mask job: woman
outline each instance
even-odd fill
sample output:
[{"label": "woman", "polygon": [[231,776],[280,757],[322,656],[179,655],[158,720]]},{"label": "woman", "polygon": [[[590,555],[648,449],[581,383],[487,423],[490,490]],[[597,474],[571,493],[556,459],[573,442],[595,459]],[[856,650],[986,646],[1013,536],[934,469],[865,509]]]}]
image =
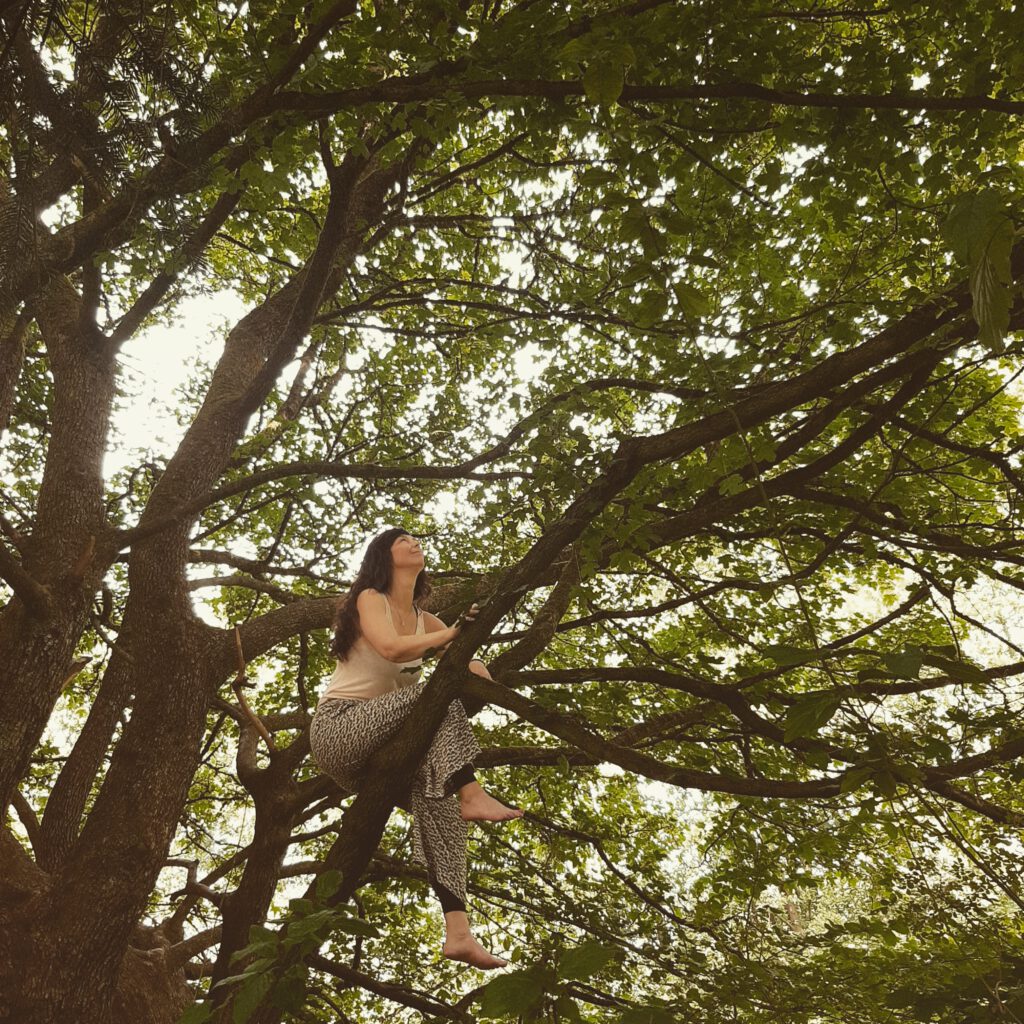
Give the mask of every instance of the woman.
[{"label": "woman", "polygon": [[[338,607],[331,650],[339,661],[319,700],[310,731],[311,752],[318,766],[348,791],[358,791],[366,760],[398,730],[427,684],[420,679],[423,656],[429,649],[445,649],[458,634],[461,624],[449,627],[417,604],[431,592],[419,539],[398,528],[384,531],[370,542],[356,578]],[[472,935],[465,909],[466,846],[468,820],[503,821],[522,816],[523,812],[492,797],[476,782],[472,763],[481,751],[459,698],[451,703],[400,807],[413,814],[413,859],[426,866],[431,887],[441,902],[446,928],[443,955],[485,969],[505,966],[508,962],[487,952]],[[473,660],[469,670],[491,679],[482,661]],[[478,609],[475,603],[465,617],[474,618]]]}]

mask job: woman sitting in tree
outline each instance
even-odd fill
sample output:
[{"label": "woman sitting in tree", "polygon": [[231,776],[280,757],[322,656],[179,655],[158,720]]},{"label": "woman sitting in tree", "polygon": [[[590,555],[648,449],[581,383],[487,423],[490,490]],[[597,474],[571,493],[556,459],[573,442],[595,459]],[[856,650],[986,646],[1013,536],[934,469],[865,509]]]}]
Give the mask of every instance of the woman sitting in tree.
[{"label": "woman sitting in tree", "polygon": [[[462,623],[448,628],[439,618],[421,609],[418,603],[430,592],[421,545],[416,537],[396,527],[382,532],[370,542],[355,580],[338,606],[331,649],[339,662],[321,695],[310,727],[311,752],[318,766],[348,792],[358,791],[367,759],[399,729],[427,684],[420,680],[423,655],[430,649],[443,649],[457,636]],[[524,814],[488,794],[475,779],[473,762],[481,751],[460,700],[455,698],[450,705],[401,805],[413,815],[413,857],[426,867],[431,887],[441,902],[446,928],[443,955],[485,969],[505,966],[507,961],[492,955],[479,944],[470,930],[465,903],[467,822],[471,820],[505,821]],[[491,678],[483,661],[473,660],[468,667],[477,674]],[[465,617],[474,618],[478,609],[475,603]]]}]

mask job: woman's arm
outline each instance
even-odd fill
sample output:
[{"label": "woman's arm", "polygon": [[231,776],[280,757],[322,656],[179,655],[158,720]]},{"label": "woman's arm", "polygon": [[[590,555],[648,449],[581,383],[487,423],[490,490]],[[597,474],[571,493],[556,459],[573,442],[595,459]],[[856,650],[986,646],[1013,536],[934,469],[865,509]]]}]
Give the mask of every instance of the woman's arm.
[{"label": "woman's arm", "polygon": [[[431,613],[424,611],[423,613],[425,630],[428,635],[433,632],[445,631],[449,629],[441,619]],[[433,646],[439,646],[439,654],[444,652],[450,644],[452,640],[449,640],[442,645],[439,645],[436,637]]]},{"label": "woman's arm", "polygon": [[[436,632],[448,629],[443,621],[433,614],[428,612],[424,612],[425,629],[429,632],[433,631]],[[475,658],[470,660],[469,665],[470,670],[487,678],[491,678],[486,666],[481,659]],[[438,653],[442,654],[447,648],[452,641],[447,641],[440,649]]]}]

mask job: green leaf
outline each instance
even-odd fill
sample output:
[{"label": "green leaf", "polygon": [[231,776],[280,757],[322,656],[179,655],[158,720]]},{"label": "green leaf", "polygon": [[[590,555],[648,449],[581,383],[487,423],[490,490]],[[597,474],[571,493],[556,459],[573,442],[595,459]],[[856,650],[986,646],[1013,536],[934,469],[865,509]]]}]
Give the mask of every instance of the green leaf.
[{"label": "green leaf", "polygon": [[333,927],[353,934],[374,937],[379,937],[379,931],[377,927],[369,922],[359,918],[346,915],[335,915]]},{"label": "green leaf", "polygon": [[843,794],[854,791],[866,782],[872,775],[874,770],[871,765],[862,765],[851,768],[841,777],[839,792]]},{"label": "green leaf", "polygon": [[283,1010],[293,1013],[298,1013],[305,1003],[307,991],[307,970],[301,963],[291,966],[275,983],[270,993],[270,1002],[275,1006]]},{"label": "green leaf", "polygon": [[593,45],[594,41],[592,36],[582,36],[570,40],[557,53],[557,60],[568,62],[581,62],[590,58],[593,52]]},{"label": "green leaf", "polygon": [[[276,957],[267,956],[259,958],[251,962],[241,973],[224,977],[215,983],[213,987],[230,987],[261,973],[265,973],[276,961]],[[238,957],[233,955],[230,962],[234,962]]]},{"label": "green leaf", "polygon": [[972,312],[979,327],[978,342],[996,353],[1004,350],[1004,337],[1009,325],[1011,302],[1009,258],[1009,243],[1005,247],[1005,260],[1000,261],[985,257],[972,269],[969,284],[973,299]]},{"label": "green leaf", "polygon": [[729,496],[739,493],[746,488],[746,483],[742,477],[737,473],[733,473],[726,477],[719,485],[719,490],[722,495]]},{"label": "green leaf", "polygon": [[923,782],[925,777],[924,771],[914,764],[906,763],[902,763],[893,765],[892,772],[895,777],[901,781],[919,784]]},{"label": "green leaf", "polygon": [[840,707],[842,700],[842,695],[826,692],[801,699],[787,710],[784,728],[784,742],[789,742],[796,738],[814,735],[829,721]]},{"label": "green leaf", "polygon": [[[692,233],[695,225],[691,216],[682,213],[673,206],[668,204],[654,209],[653,214],[669,234],[677,236],[687,236]],[[699,265],[708,266],[708,261],[702,257],[687,256],[685,261]]]},{"label": "green leaf", "polygon": [[898,783],[896,778],[888,769],[883,769],[874,773],[873,778],[873,782],[880,794],[885,797],[890,799],[896,796],[898,789]]},{"label": "green leaf", "polygon": [[561,993],[555,1001],[554,1008],[557,1020],[570,1022],[570,1024],[585,1024],[576,1001],[566,993]]},{"label": "green leaf", "polygon": [[272,941],[266,940],[250,944],[235,951],[229,956],[229,964],[233,965],[241,960],[249,958],[253,956],[261,956],[272,955],[276,949],[279,941],[277,937]]},{"label": "green leaf", "polygon": [[921,741],[921,745],[924,752],[928,757],[940,763],[950,761],[953,756],[953,750],[950,744],[944,739],[930,736]]},{"label": "green leaf", "polygon": [[594,940],[588,940],[577,947],[569,950],[563,954],[558,965],[558,973],[561,978],[577,980],[587,978],[598,972],[610,961],[620,956],[618,948],[604,945]]},{"label": "green leaf", "polygon": [[312,912],[316,909],[313,901],[307,898],[294,898],[289,900],[288,904],[289,912],[294,916],[301,916]]},{"label": "green leaf", "polygon": [[651,289],[645,293],[636,308],[635,318],[638,325],[643,326],[652,326],[663,318],[667,310],[668,300],[664,292],[659,289]]},{"label": "green leaf", "polygon": [[942,236],[948,243],[960,263],[967,265],[974,263],[984,252],[998,225],[1008,216],[999,193],[991,187],[960,196],[954,204],[940,228]]},{"label": "green leaf", "polygon": [[624,1011],[619,1018],[620,1024],[677,1024],[682,1019],[665,1007],[648,1006],[646,1007],[632,1007]]},{"label": "green leaf", "polygon": [[761,463],[771,464],[776,459],[777,447],[775,442],[772,438],[758,434],[750,438],[750,445],[751,451],[756,460]]},{"label": "green leaf", "polygon": [[269,990],[274,980],[270,973],[261,973],[252,977],[240,989],[234,998],[232,1010],[232,1024],[245,1024]]},{"label": "green leaf", "polygon": [[553,987],[555,979],[551,970],[535,966],[498,977],[485,986],[482,991],[481,1007],[478,1016],[483,1017],[499,1017],[516,1014],[525,1014],[541,1003],[544,993],[548,987]]},{"label": "green leaf", "polygon": [[959,262],[968,269],[973,315],[979,327],[978,342],[998,353],[1003,347],[1003,338],[1009,325],[1012,280],[1010,260],[1014,231],[1013,221],[1000,194],[995,189],[988,188],[959,197],[941,228],[943,236],[953,250]]},{"label": "green leaf", "polygon": [[337,916],[335,910],[327,909],[290,922],[287,927],[287,937],[281,942],[285,948],[289,948],[302,940],[323,930],[325,934]]},{"label": "green leaf", "polygon": [[594,60],[589,63],[583,75],[583,83],[585,94],[590,101],[608,108],[619,99],[624,86],[624,70],[621,64],[605,60]]},{"label": "green leaf", "polygon": [[251,925],[248,932],[248,942],[253,945],[261,945],[271,943],[276,943],[279,937],[279,933],[264,926],[260,925]]},{"label": "green leaf", "polygon": [[905,651],[894,654],[883,655],[882,660],[888,671],[893,675],[900,678],[917,679],[924,660],[923,656],[920,652]]},{"label": "green leaf", "polygon": [[599,167],[590,167],[577,176],[580,184],[588,187],[605,185],[618,180],[618,176],[615,172]]},{"label": "green leaf", "polygon": [[779,666],[794,666],[813,660],[818,657],[818,652],[785,644],[772,644],[764,647],[764,653]]},{"label": "green leaf", "polygon": [[629,42],[623,41],[618,41],[611,48],[611,55],[621,63],[627,66],[635,64],[637,60],[635,49]]},{"label": "green leaf", "polygon": [[315,893],[317,901],[322,901],[329,898],[337,891],[341,884],[343,876],[341,872],[336,869],[329,869],[318,876],[315,888]]},{"label": "green leaf", "polygon": [[696,318],[708,315],[711,311],[711,303],[703,293],[693,285],[686,282],[679,282],[673,285],[673,290],[679,307],[686,315]]},{"label": "green leaf", "polygon": [[619,279],[619,284],[624,287],[629,286],[638,282],[658,275],[657,268],[651,263],[646,261],[642,261],[633,264],[623,273]]},{"label": "green leaf", "polygon": [[277,962],[277,956],[265,956],[253,960],[243,971],[241,977],[247,978],[268,970]]},{"label": "green leaf", "polygon": [[807,764],[818,769],[824,769],[828,766],[830,759],[829,754],[824,750],[811,750],[804,753],[804,759]]}]

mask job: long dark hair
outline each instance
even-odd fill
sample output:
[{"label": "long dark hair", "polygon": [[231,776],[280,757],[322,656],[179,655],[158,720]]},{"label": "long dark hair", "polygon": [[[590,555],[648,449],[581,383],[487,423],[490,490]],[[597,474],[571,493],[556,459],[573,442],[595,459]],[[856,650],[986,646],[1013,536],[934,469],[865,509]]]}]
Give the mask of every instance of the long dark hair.
[{"label": "long dark hair", "polygon": [[[329,648],[338,660],[345,660],[352,646],[360,635],[356,600],[361,591],[370,588],[382,593],[390,590],[393,573],[393,563],[391,547],[395,539],[410,532],[400,528],[389,528],[372,539],[368,545],[358,572],[348,591],[339,600],[333,626],[333,637]],[[420,607],[415,601],[425,599],[431,592],[431,584],[424,568],[419,574],[414,585],[414,607],[419,611]]]}]

